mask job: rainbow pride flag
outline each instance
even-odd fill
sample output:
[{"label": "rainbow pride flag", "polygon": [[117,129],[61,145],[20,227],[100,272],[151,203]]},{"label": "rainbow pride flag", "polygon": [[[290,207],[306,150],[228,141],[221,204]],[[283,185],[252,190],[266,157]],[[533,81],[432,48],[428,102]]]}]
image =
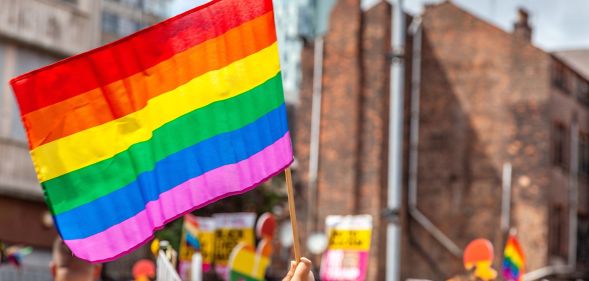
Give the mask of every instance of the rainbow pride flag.
[{"label": "rainbow pride flag", "polygon": [[525,272],[525,259],[524,254],[520,245],[516,237],[510,234],[507,241],[504,252],[504,256],[503,267],[502,273],[505,280],[510,281],[519,281],[523,280],[523,276]]},{"label": "rainbow pride flag", "polygon": [[199,227],[199,226],[198,222],[194,216],[190,214],[186,214],[184,217],[183,230],[185,237],[185,241],[181,242],[183,243],[187,246],[189,246],[196,250],[200,251],[200,243],[198,239]]},{"label": "rainbow pride flag", "polygon": [[23,75],[11,81],[27,133],[33,162],[60,235],[77,257],[94,262],[112,260],[134,249],[152,238],[154,230],[190,211],[225,197],[246,192],[289,166],[293,159],[282,86],[272,0],[215,0],[113,43]]}]

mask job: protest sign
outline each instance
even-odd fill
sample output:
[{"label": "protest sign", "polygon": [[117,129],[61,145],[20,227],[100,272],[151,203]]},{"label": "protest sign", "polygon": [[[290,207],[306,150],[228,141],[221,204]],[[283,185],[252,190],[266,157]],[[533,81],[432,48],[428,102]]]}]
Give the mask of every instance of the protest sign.
[{"label": "protest sign", "polygon": [[228,263],[229,257],[233,249],[241,242],[246,245],[253,246],[255,245],[254,233],[254,226],[256,218],[256,213],[226,213],[222,214],[217,214],[213,215],[214,222],[216,227],[214,238],[214,253],[213,257],[215,264],[215,271],[227,280]]},{"label": "protest sign", "polygon": [[202,258],[203,272],[207,272],[211,270],[213,262],[214,248],[215,231],[216,227],[215,224],[215,220],[211,218],[201,217],[196,217],[199,224],[199,228],[198,239],[200,243],[200,249]]},{"label": "protest sign", "polygon": [[372,217],[369,215],[362,215],[358,216],[328,216],[326,219],[326,229],[329,239],[327,251],[324,253],[321,264],[321,280],[330,281],[361,281],[365,280],[366,276],[372,229]]}]

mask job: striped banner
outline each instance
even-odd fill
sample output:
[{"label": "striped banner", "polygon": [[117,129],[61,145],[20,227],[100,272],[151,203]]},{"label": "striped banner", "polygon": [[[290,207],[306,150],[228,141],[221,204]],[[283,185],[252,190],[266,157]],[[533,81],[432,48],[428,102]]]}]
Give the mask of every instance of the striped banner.
[{"label": "striped banner", "polygon": [[113,43],[11,80],[29,140],[30,151],[39,180],[61,236],[77,257],[94,262],[112,260],[150,240],[155,230],[185,213],[228,196],[245,192],[283,170],[293,159],[285,107],[271,0],[215,0]]}]

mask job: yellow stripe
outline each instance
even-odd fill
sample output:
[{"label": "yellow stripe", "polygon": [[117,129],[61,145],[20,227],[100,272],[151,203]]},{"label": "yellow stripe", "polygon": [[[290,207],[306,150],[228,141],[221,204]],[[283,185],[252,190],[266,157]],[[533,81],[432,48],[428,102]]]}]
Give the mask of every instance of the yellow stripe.
[{"label": "yellow stripe", "polygon": [[168,122],[197,109],[217,101],[229,99],[253,88],[277,74],[280,71],[277,42],[270,46],[241,60],[235,62],[219,70],[208,72],[173,90],[150,100],[145,108],[121,118],[109,122],[48,143],[31,151],[32,156],[37,166],[38,179],[43,182],[109,158],[127,149],[133,144],[151,139],[153,131]]},{"label": "yellow stripe", "polygon": [[508,244],[505,249],[504,251],[504,255],[510,258],[513,263],[520,268],[523,266],[523,261],[521,257],[516,248],[509,244]]}]

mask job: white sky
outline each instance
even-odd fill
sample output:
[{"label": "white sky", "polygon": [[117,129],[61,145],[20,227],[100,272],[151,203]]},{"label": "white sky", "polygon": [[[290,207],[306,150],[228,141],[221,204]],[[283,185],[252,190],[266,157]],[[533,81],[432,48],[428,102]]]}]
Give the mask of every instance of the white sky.
[{"label": "white sky", "polygon": [[[510,31],[515,20],[517,7],[525,7],[530,13],[530,20],[533,27],[533,42],[538,46],[549,51],[564,49],[589,48],[589,0],[452,0],[453,2],[476,15],[506,30]],[[173,15],[201,4],[209,0],[174,0],[171,10]],[[405,0],[406,9],[413,14],[420,13],[423,3],[436,3],[443,0]]]},{"label": "white sky", "polygon": [[[533,42],[538,46],[549,51],[564,49],[589,48],[589,0],[452,0],[459,6],[488,21],[510,32],[517,15],[517,7],[523,7],[529,11],[531,24],[533,28]],[[405,0],[407,10],[414,14],[420,12],[423,3],[437,3],[441,0]]]},{"label": "white sky", "polygon": [[172,15],[174,15],[190,9],[194,7],[198,6],[211,0],[173,0],[171,6],[171,11]]}]

